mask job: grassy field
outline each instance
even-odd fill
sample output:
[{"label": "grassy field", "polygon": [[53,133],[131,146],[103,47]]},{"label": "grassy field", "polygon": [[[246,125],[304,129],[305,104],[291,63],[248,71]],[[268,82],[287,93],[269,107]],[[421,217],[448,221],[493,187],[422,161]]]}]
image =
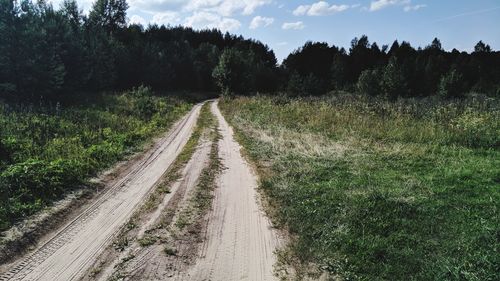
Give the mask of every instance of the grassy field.
[{"label": "grassy field", "polygon": [[5,230],[17,221],[42,209],[72,189],[82,186],[92,176],[115,163],[126,155],[136,151],[148,140],[164,131],[191,108],[189,104],[178,99],[152,96],[149,89],[143,87],[121,94],[93,97],[91,101],[77,106],[32,106],[5,104],[0,103],[0,230]]},{"label": "grassy field", "polygon": [[288,229],[292,241],[287,249],[280,253],[282,262],[294,266],[299,279],[305,275],[327,273],[328,279],[355,280],[500,280],[500,217],[498,208],[500,200],[500,109],[498,101],[477,97],[462,101],[418,100],[401,100],[395,103],[346,95],[316,99],[295,99],[262,97],[223,99],[220,105],[228,120],[235,128],[247,154],[256,164],[262,179],[261,186],[268,199],[270,213],[276,226]]}]

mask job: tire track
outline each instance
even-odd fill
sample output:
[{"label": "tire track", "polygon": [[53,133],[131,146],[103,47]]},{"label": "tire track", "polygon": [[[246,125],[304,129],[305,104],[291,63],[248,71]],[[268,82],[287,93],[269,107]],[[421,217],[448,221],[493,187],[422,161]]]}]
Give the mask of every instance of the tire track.
[{"label": "tire track", "polygon": [[274,253],[280,243],[277,233],[273,230],[269,221],[258,205],[257,178],[248,164],[241,155],[240,146],[234,138],[233,130],[224,119],[215,101],[212,105],[212,111],[219,123],[222,138],[219,142],[219,153],[224,169],[218,179],[214,198],[213,209],[209,215],[209,222],[204,244],[194,265],[180,280],[274,280],[273,267],[276,262],[276,257]]},{"label": "tire track", "polygon": [[132,214],[135,208],[145,197],[175,159],[189,138],[199,113],[201,105],[196,105],[187,116],[177,123],[174,127],[162,141],[160,146],[145,159],[136,164],[134,168],[119,181],[108,189],[99,199],[83,212],[59,231],[49,240],[27,257],[11,266],[9,271],[0,276],[0,281],[15,280],[74,280],[79,278],[92,261],[112,240],[120,228]]}]

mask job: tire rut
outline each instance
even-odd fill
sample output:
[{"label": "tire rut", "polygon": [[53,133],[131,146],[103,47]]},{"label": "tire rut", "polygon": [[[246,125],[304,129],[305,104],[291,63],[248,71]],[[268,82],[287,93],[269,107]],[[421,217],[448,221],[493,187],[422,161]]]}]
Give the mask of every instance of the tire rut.
[{"label": "tire rut", "polygon": [[[0,281],[15,280],[76,280],[91,262],[107,244],[109,244],[119,228],[124,224],[135,208],[146,195],[167,168],[175,159],[186,142],[195,124],[201,105],[196,105],[187,116],[177,123],[162,141],[160,146],[150,154],[147,158],[140,162],[121,180],[112,186],[94,203],[60,230],[49,240],[27,257],[12,265],[11,269],[0,276]],[[106,215],[116,217],[117,221],[110,220]],[[114,210],[122,210],[124,214],[117,214]]]}]

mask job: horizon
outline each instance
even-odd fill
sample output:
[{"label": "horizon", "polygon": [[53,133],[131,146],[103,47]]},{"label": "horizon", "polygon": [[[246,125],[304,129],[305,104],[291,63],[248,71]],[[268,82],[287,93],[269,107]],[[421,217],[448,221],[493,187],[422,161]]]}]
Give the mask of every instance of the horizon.
[{"label": "horizon", "polygon": [[[376,42],[379,46],[390,45],[396,40],[409,42],[414,48],[424,47],[430,44],[434,38],[439,38],[445,50],[450,51],[454,49],[461,51],[471,52],[477,42],[481,40],[495,50],[500,50],[500,30],[486,27],[500,25],[500,4],[494,0],[466,1],[455,1],[447,0],[438,2],[427,0],[378,0],[312,1],[298,0],[286,2],[281,0],[247,0],[243,1],[227,0],[204,1],[198,0],[159,0],[153,1],[129,0],[127,15],[130,24],[139,23],[146,27],[150,24],[191,27],[197,30],[210,28],[217,28],[222,31],[258,40],[269,46],[275,53],[279,64],[291,53],[304,45],[307,41],[324,42],[348,50],[352,39],[364,35],[368,36],[370,42]],[[87,14],[94,0],[78,0],[79,7]],[[57,9],[63,0],[49,0]]]}]

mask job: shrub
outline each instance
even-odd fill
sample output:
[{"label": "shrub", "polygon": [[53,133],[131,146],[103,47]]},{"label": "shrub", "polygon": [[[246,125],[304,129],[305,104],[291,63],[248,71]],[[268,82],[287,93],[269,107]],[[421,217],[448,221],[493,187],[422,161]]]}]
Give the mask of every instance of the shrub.
[{"label": "shrub", "polygon": [[381,74],[380,76],[380,71],[376,69],[372,70],[366,70],[362,72],[358,80],[357,84],[357,88],[358,92],[371,96],[375,96],[380,94],[381,92],[380,82]]},{"label": "shrub", "polygon": [[451,71],[444,75],[441,79],[438,92],[440,96],[447,98],[455,98],[463,96],[464,90],[464,86],[462,81],[463,77],[456,69],[452,69]]},{"label": "shrub", "polygon": [[476,112],[470,109],[468,109],[460,116],[452,121],[452,127],[455,131],[459,142],[472,147],[496,147],[500,146],[500,121],[492,113],[484,112]]},{"label": "shrub", "polygon": [[252,91],[252,87],[255,78],[251,72],[252,65],[251,64],[251,58],[247,56],[241,51],[234,49],[225,49],[220,57],[218,65],[214,69],[212,75],[215,80],[215,82],[221,91],[223,95],[246,94]]},{"label": "shrub", "polygon": [[150,87],[140,86],[137,88],[135,88],[130,92],[132,96],[136,98],[134,105],[134,111],[135,115],[145,120],[149,120],[154,114],[156,110],[155,102],[153,98],[153,93]]},{"label": "shrub", "polygon": [[34,107],[21,104],[9,104],[4,106],[0,102],[0,230],[7,228],[20,219],[32,214],[63,196],[69,190],[82,184],[89,177],[108,167],[141,144],[145,140],[161,132],[191,108],[187,103],[171,98],[155,97],[148,87],[139,87],[123,95],[105,95],[88,104],[64,108],[48,106],[40,106]]},{"label": "shrub", "polygon": [[382,79],[382,89],[385,94],[388,98],[393,100],[398,97],[403,96],[403,97],[407,95],[407,83],[405,75],[403,70],[398,61],[396,57],[391,57],[388,63],[383,72]]}]

